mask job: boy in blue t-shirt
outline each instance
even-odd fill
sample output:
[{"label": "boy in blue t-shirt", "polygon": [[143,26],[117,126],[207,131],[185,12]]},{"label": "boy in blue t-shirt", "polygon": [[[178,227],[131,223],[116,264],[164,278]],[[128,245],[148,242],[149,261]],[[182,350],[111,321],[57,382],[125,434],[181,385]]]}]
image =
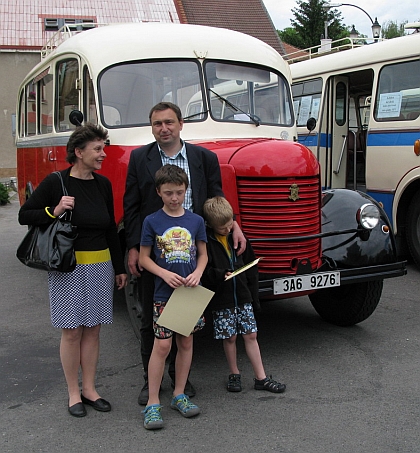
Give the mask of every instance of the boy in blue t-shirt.
[{"label": "boy in blue t-shirt", "polygon": [[[163,428],[159,395],[159,391],[163,376],[166,359],[170,351],[174,332],[156,323],[174,289],[181,286],[194,287],[198,285],[207,263],[206,236],[204,221],[201,217],[183,208],[183,204],[188,183],[188,178],[184,170],[175,165],[165,165],[156,172],[155,180],[157,192],[162,199],[164,205],[162,209],[146,217],[143,226],[140,244],[139,265],[155,275],[154,308],[154,324],[155,340],[148,367],[149,391],[149,398],[144,412],[144,428],[149,429]],[[185,417],[191,417],[200,413],[200,409],[190,401],[184,390],[192,361],[193,345],[193,337],[176,334],[176,339],[178,350],[176,360],[175,387],[170,407],[176,409]],[[204,327],[204,319],[200,318],[194,330],[195,331]]]}]

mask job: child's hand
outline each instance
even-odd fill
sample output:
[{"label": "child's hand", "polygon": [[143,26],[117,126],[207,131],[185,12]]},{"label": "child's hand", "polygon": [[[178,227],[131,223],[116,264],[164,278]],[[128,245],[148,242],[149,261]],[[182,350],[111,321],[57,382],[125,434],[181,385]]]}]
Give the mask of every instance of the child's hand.
[{"label": "child's hand", "polygon": [[228,276],[232,275],[232,272],[228,271],[228,273],[227,271],[224,278],[226,279]]},{"label": "child's hand", "polygon": [[177,288],[184,285],[186,279],[177,274],[173,272],[167,271],[166,271],[162,274],[161,278],[172,288]]},{"label": "child's hand", "polygon": [[202,274],[198,271],[196,270],[185,278],[185,283],[183,284],[187,287],[195,287],[199,285]]}]

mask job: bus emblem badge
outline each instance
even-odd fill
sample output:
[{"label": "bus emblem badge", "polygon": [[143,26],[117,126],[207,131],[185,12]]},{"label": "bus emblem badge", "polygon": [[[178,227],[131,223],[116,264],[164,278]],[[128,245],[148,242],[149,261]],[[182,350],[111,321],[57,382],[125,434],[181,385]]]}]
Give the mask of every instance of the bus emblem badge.
[{"label": "bus emblem badge", "polygon": [[299,190],[299,189],[298,185],[294,183],[294,184],[291,185],[290,190],[290,194],[289,199],[293,201],[296,201],[300,198],[298,194]]}]

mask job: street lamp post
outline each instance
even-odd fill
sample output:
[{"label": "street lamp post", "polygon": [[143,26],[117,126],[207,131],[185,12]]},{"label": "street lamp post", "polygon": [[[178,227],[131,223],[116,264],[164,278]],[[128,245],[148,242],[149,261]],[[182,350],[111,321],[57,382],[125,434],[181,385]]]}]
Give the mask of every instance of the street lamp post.
[{"label": "street lamp post", "polygon": [[350,32],[350,35],[349,35],[352,40],[354,40],[358,38],[359,36],[359,34],[355,28],[354,24],[353,23],[352,28]]},{"label": "street lamp post", "polygon": [[374,22],[372,18],[363,8],[353,4],[343,3],[326,3],[324,7],[324,9],[328,11],[331,8],[339,7],[344,6],[351,6],[356,8],[360,10],[366,14],[371,22],[372,34],[375,41],[379,39],[380,38],[381,26],[378,22],[376,16]]}]

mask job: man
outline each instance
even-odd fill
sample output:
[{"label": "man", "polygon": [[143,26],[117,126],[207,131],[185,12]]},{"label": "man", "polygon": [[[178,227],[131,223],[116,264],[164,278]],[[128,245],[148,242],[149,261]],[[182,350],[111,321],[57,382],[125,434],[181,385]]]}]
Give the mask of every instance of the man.
[{"label": "man", "polygon": [[[155,172],[166,163],[179,166],[187,173],[190,184],[185,195],[184,208],[201,215],[204,201],[215,196],[224,196],[221,185],[220,167],[216,155],[205,148],[183,142],[179,136],[183,127],[183,120],[180,108],[174,104],[162,101],[151,109],[149,117],[155,142],[133,150],[129,161],[124,199],[124,221],[128,254],[128,266],[131,273],[139,278],[139,297],[142,310],[140,336],[145,383],[138,398],[139,405],[146,405],[148,398],[148,364],[154,343],[153,320],[153,304],[154,276],[138,267],[139,245],[142,225],[146,216],[162,208],[162,201],[155,190]],[[246,241],[236,221],[233,230],[234,245],[239,255],[245,250]],[[171,354],[171,361],[168,371],[174,386],[175,366],[175,354]],[[190,397],[195,396],[195,390],[188,379],[184,392]]]}]

